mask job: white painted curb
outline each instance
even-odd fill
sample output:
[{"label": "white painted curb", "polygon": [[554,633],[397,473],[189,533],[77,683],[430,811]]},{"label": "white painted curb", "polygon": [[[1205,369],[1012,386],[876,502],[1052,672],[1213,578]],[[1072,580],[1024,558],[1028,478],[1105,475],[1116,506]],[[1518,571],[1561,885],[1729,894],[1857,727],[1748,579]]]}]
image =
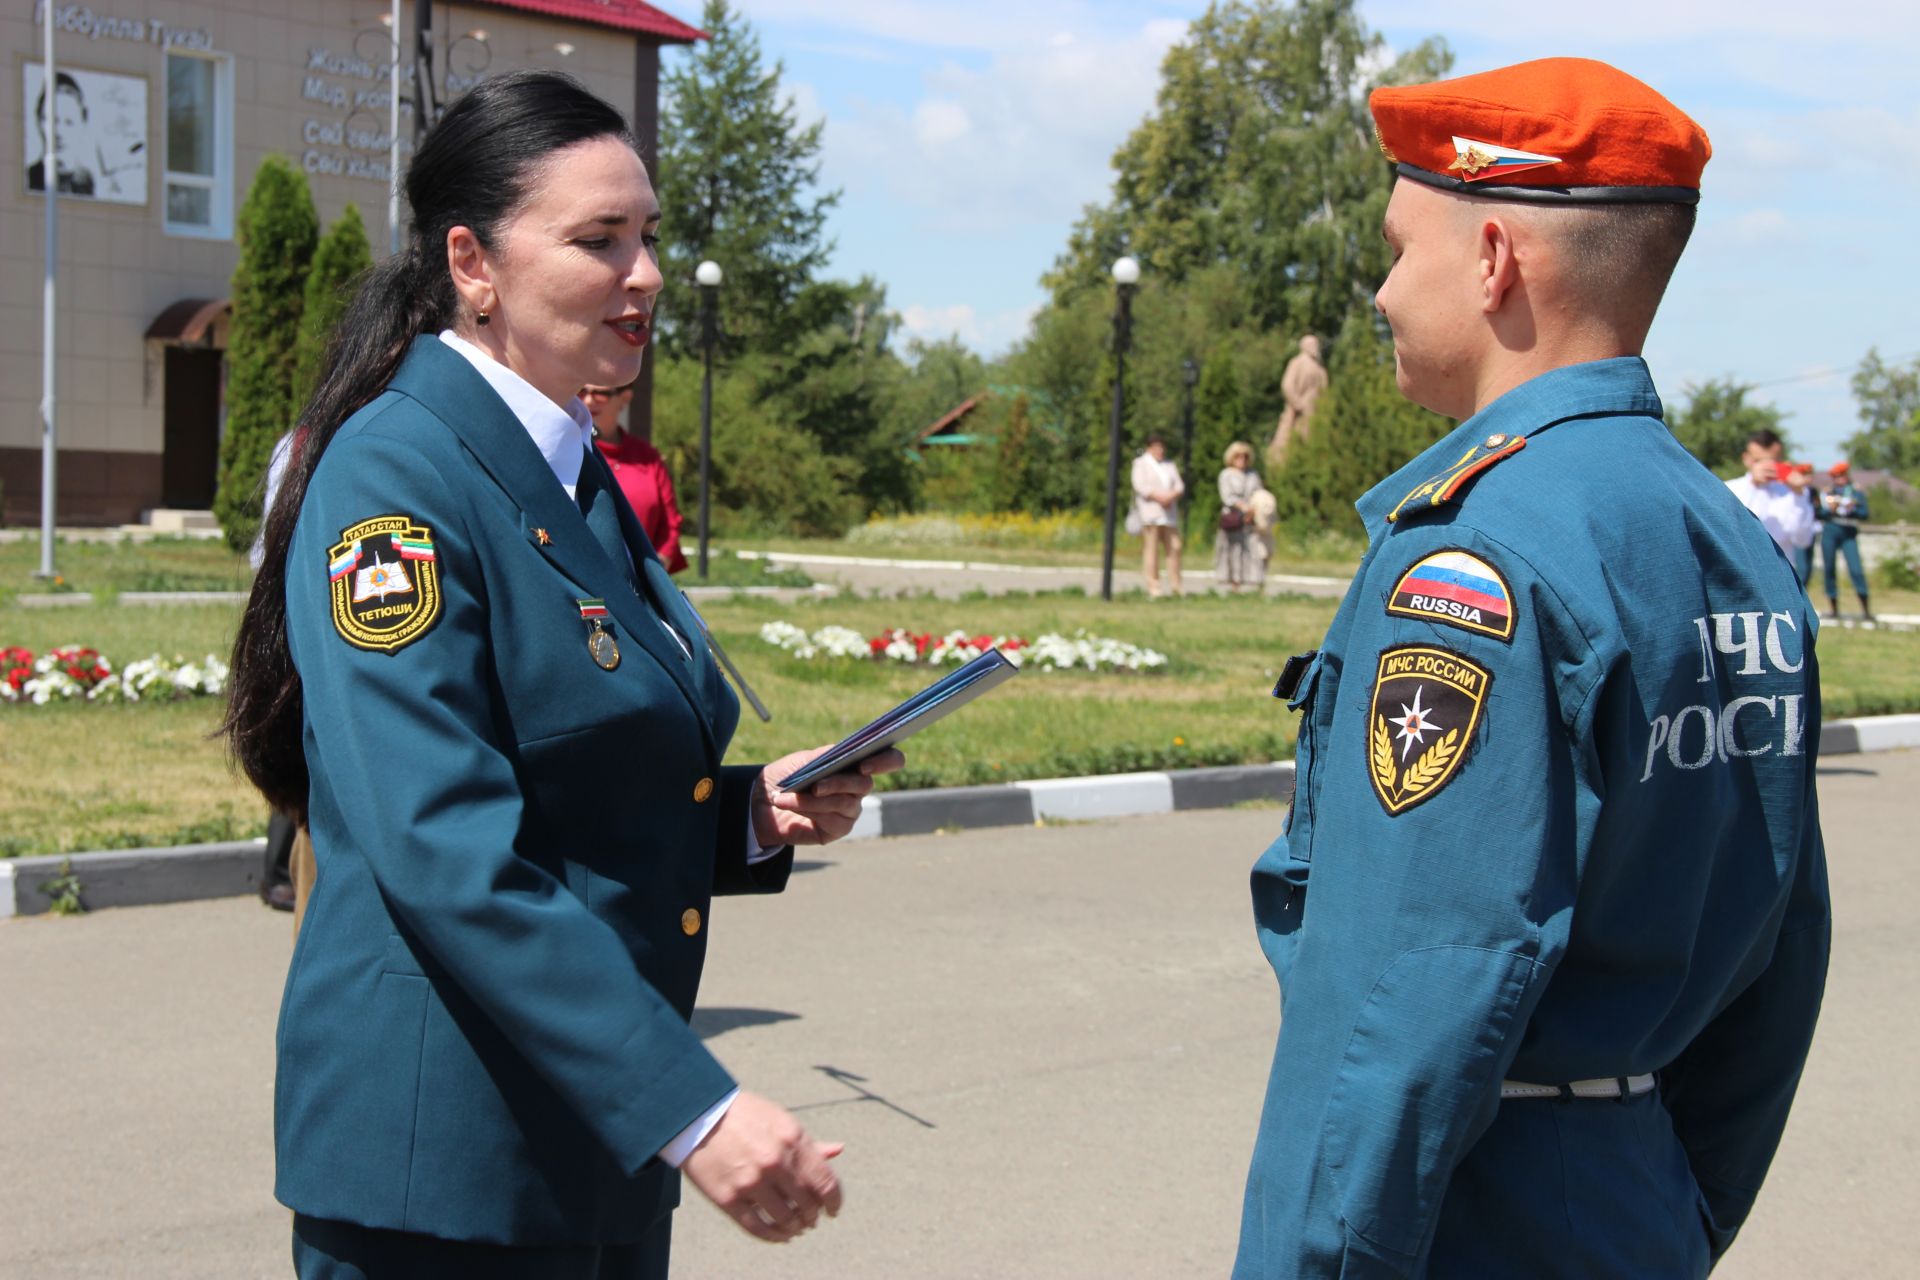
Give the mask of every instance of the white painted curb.
[{"label": "white painted curb", "polygon": [[849,840],[856,839],[877,838],[882,835],[881,809],[882,803],[882,796],[878,794],[869,794],[861,799],[861,812],[853,827],[843,839]]},{"label": "white painted curb", "polygon": [[1145,772],[1080,778],[1025,781],[1013,784],[1030,792],[1036,819],[1082,820],[1173,812],[1173,781],[1167,772]]},{"label": "white painted curb", "polygon": [[1867,752],[1908,748],[1920,746],[1920,713],[1869,717],[1840,722],[1852,726],[1857,735],[1858,751]]},{"label": "white painted curb", "polygon": [[0,919],[5,919],[14,915],[16,910],[15,885],[15,869],[10,860],[0,860]]}]

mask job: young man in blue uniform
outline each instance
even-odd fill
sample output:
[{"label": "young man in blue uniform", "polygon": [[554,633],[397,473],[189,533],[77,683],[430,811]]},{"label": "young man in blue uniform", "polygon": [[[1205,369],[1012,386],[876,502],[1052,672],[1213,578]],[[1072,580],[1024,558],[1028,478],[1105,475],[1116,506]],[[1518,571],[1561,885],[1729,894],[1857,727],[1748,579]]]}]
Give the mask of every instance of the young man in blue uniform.
[{"label": "young man in blue uniform", "polygon": [[1838,620],[1838,559],[1844,554],[1849,574],[1860,603],[1864,621],[1872,622],[1868,582],[1863,569],[1858,543],[1858,525],[1870,518],[1867,494],[1852,482],[1850,462],[1842,460],[1828,470],[1832,484],[1818,497],[1823,517],[1820,538],[1824,568],[1824,585],[1829,604],[1829,617]]},{"label": "young man in blue uniform", "polygon": [[1689,231],[1709,143],[1697,125],[1645,85],[1601,63],[1560,59],[1372,95],[1382,146],[1399,170],[1383,230],[1396,262],[1376,302],[1392,329],[1402,393],[1462,425],[1358,502],[1371,546],[1319,652],[1290,664],[1277,692],[1302,714],[1295,806],[1252,875],[1258,936],[1282,986],[1282,1024],[1248,1182],[1236,1277],[1701,1277],[1746,1217],[1781,1133],[1812,1034],[1827,966],[1829,908],[1813,781],[1820,720],[1814,617],[1790,567],[1758,522],[1673,440],[1639,351]]}]

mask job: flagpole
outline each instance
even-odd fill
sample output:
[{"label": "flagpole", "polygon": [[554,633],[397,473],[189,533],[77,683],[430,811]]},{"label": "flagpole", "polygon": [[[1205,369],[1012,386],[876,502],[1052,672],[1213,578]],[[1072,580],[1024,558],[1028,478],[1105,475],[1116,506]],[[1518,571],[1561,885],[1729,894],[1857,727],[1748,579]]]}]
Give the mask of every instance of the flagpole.
[{"label": "flagpole", "polygon": [[392,0],[390,31],[390,119],[388,217],[390,253],[398,253],[401,244],[399,217],[400,189],[400,155],[398,135],[400,117],[401,53],[401,0]]},{"label": "flagpole", "polygon": [[57,153],[57,83],[54,56],[54,36],[56,17],[51,0],[40,5],[43,24],[43,94],[46,145],[42,163],[44,195],[43,371],[41,407],[43,438],[41,494],[41,558],[36,577],[50,579],[56,576],[53,555],[57,474],[56,425],[56,354],[55,299],[57,259],[57,196],[58,176]]}]

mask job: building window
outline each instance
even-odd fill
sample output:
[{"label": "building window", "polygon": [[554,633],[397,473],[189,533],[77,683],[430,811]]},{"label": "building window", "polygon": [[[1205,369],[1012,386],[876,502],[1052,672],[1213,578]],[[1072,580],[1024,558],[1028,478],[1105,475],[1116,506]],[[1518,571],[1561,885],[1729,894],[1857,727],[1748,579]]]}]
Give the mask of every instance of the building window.
[{"label": "building window", "polygon": [[172,234],[228,239],[232,233],[233,142],[231,60],[225,57],[168,52],[167,57],[165,228]]}]

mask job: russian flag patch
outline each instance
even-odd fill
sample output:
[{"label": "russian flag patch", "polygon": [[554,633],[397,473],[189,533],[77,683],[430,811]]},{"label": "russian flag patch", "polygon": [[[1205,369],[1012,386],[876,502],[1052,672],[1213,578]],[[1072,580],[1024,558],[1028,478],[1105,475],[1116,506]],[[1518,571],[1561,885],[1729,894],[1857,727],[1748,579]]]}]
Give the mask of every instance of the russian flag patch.
[{"label": "russian flag patch", "polygon": [[1387,605],[1387,613],[1453,626],[1510,642],[1514,632],[1516,611],[1509,585],[1503,575],[1485,559],[1461,549],[1448,549],[1426,556],[1401,576]]}]

